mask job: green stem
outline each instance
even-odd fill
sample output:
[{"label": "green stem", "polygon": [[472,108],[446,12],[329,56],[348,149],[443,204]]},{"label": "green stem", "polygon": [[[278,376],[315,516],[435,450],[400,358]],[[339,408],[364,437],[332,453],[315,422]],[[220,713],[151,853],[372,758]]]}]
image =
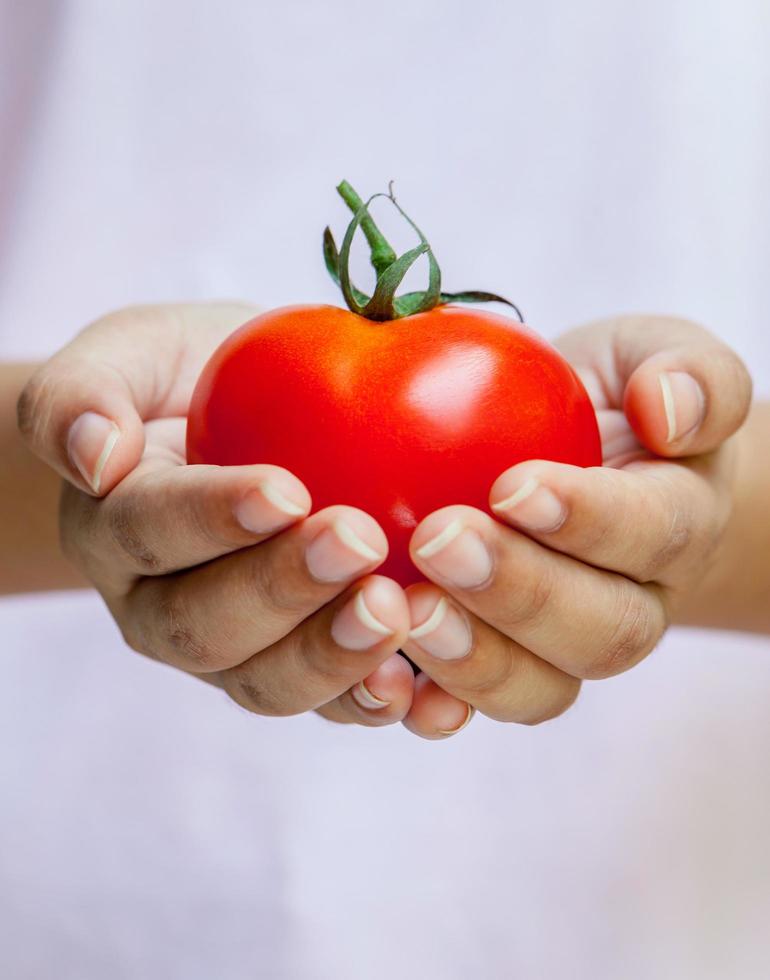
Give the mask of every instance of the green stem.
[{"label": "green stem", "polygon": [[[361,221],[360,226],[370,247],[371,254],[370,259],[378,277],[396,260],[397,255],[368,212]],[[338,192],[354,215],[364,207],[364,203],[357,193],[347,181],[343,180],[337,187]]]},{"label": "green stem", "polygon": [[[523,318],[518,308],[507,299],[488,292],[474,291],[447,293],[442,291],[440,270],[429,244],[421,230],[401,208],[394,197],[392,181],[387,194],[375,194],[365,203],[348,182],[344,180],[336,188],[353,214],[338,252],[331,230],[327,226],[323,238],[323,251],[325,263],[331,277],[341,288],[349,309],[358,315],[381,322],[426,312],[442,304],[500,302],[509,305],[523,323]],[[421,243],[399,257],[381,232],[371,216],[369,208],[374,198],[387,197],[417,234]],[[350,253],[354,235],[359,228],[363,231],[369,245],[371,263],[376,272],[377,278],[374,294],[370,297],[355,287],[351,280],[349,266]],[[423,254],[427,257],[429,274],[427,289],[398,296],[397,291],[407,272]]]}]

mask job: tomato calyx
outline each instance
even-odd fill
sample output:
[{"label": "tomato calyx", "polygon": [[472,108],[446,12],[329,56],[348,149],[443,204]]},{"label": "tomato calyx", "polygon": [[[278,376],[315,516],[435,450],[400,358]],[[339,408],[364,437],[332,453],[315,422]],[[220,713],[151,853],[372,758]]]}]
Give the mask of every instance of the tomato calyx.
[{"label": "tomato calyx", "polygon": [[[373,194],[365,203],[348,182],[344,180],[337,187],[338,192],[353,214],[339,250],[329,227],[324,228],[323,251],[325,263],[330,276],[341,289],[346,302],[351,311],[370,320],[383,322],[426,312],[446,303],[475,303],[500,302],[512,308],[522,324],[525,320],[516,304],[496,294],[484,291],[470,290],[453,293],[441,292],[441,272],[430,245],[421,230],[399,205],[393,193],[393,182],[389,184],[388,193]],[[420,243],[399,257],[373,220],[369,208],[373,200],[383,197],[388,199],[418,235]],[[351,280],[349,268],[350,251],[355,234],[359,228],[363,231],[370,249],[370,260],[377,277],[374,293],[371,297],[355,287]],[[397,296],[396,292],[409,269],[423,254],[427,257],[429,275],[427,289]]]}]

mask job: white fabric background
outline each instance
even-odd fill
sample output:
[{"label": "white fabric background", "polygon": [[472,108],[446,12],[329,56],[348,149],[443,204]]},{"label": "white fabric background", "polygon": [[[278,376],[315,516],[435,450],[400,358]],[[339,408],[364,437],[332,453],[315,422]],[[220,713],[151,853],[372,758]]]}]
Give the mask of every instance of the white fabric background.
[{"label": "white fabric background", "polygon": [[[12,980],[378,978],[764,978],[768,976],[770,649],[766,640],[679,630],[631,674],[587,687],[574,711],[534,731],[477,720],[462,737],[438,744],[420,742],[399,728],[378,732],[334,727],[313,716],[277,721],[249,717],[213,690],[126,652],[104,609],[90,594],[68,594],[0,602],[3,667],[0,701],[0,969]],[[339,231],[346,220],[332,187],[344,175],[366,193],[395,177],[400,198],[430,235],[449,286],[497,289],[521,302],[531,323],[549,336],[582,319],[627,310],[675,312],[707,322],[746,356],[765,395],[770,387],[768,259],[770,255],[770,10],[762,0],[735,2],[438,3],[394,0],[388,9],[351,2],[260,4],[137,0],[130,4],[5,0],[0,9],[0,354],[42,357],[101,312],[136,301],[222,296],[252,298],[265,305],[336,298],[320,261],[320,231],[330,219]]]}]

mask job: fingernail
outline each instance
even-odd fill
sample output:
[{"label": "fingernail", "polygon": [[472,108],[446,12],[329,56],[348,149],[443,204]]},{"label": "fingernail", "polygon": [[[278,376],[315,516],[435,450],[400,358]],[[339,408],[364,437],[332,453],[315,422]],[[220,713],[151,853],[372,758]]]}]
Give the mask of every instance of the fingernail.
[{"label": "fingernail", "polygon": [[481,536],[475,529],[466,528],[459,519],[451,522],[438,534],[415,551],[416,556],[421,559],[442,578],[459,588],[473,588],[484,584],[492,575],[492,558]]},{"label": "fingernail", "polygon": [[492,509],[497,512],[501,512],[513,520],[520,526],[529,530],[541,532],[551,532],[557,530],[566,520],[566,510],[561,502],[549,488],[544,486],[534,477],[530,477],[511,495],[498,503],[491,504]]},{"label": "fingernail", "polygon": [[468,726],[476,710],[469,704],[467,707],[467,713],[465,718],[461,725],[453,729],[447,730],[438,729],[438,733],[445,736],[449,736],[456,735]]},{"label": "fingernail", "polygon": [[104,469],[120,435],[120,430],[116,424],[102,415],[88,411],[79,416],[70,428],[67,441],[67,449],[69,457],[83,478],[95,493],[99,492]]},{"label": "fingernail", "polygon": [[359,684],[352,688],[351,695],[360,706],[369,710],[379,710],[388,706],[391,702],[383,700],[377,697],[371,692],[362,680]]},{"label": "fingernail", "polygon": [[363,588],[334,617],[331,628],[331,636],[339,646],[352,650],[362,650],[367,649],[382,641],[385,637],[393,635],[394,631],[375,617],[367,605]]},{"label": "fingernail", "polygon": [[365,542],[353,529],[350,525],[341,519],[337,519],[332,525],[324,529],[306,548],[306,563],[311,576],[321,582],[334,582],[343,581],[361,572],[375,563],[383,560],[383,556]]},{"label": "fingernail", "polygon": [[244,496],[237,505],[234,512],[236,519],[243,528],[252,533],[259,534],[270,533],[288,525],[306,513],[306,508],[288,498],[276,484],[265,479]]},{"label": "fingernail", "polygon": [[430,616],[420,625],[413,628],[408,635],[410,639],[431,655],[442,660],[454,660],[463,658],[470,653],[473,640],[470,626],[466,618],[442,595]]},{"label": "fingernail", "polygon": [[692,376],[684,372],[665,372],[658,375],[668,430],[666,440],[670,443],[694,432],[703,420],[705,409],[705,398],[702,388]]}]

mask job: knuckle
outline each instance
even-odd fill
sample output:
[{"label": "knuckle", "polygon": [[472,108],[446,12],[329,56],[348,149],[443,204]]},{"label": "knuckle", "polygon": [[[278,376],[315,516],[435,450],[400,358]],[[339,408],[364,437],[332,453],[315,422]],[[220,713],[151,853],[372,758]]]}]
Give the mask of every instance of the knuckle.
[{"label": "knuckle", "polygon": [[651,651],[658,639],[653,621],[650,602],[629,591],[619,599],[619,613],[614,619],[615,625],[604,642],[600,645],[599,652],[592,657],[581,675],[586,679],[603,679],[623,672],[638,662]]},{"label": "knuckle", "polygon": [[228,552],[244,544],[239,532],[226,527],[221,515],[222,511],[219,501],[207,494],[201,494],[196,492],[190,496],[187,517],[189,523],[191,537],[195,540],[204,542],[206,546],[221,552]]},{"label": "knuckle", "polygon": [[703,518],[699,542],[700,547],[697,551],[698,562],[704,573],[711,563],[723,540],[726,528],[732,513],[732,498],[718,504]]},{"label": "knuckle", "polygon": [[618,515],[627,513],[628,505],[625,487],[616,481],[616,471],[599,469],[595,475],[599,486],[598,496],[601,500],[600,509],[592,501],[586,514],[586,519],[580,523],[580,532],[583,547],[587,553],[600,555],[617,547],[618,531]]},{"label": "knuckle", "polygon": [[522,662],[521,651],[515,648],[511,641],[508,651],[502,656],[497,652],[491,651],[492,655],[486,659],[482,667],[479,663],[480,650],[475,644],[465,662],[472,666],[471,675],[462,685],[464,692],[471,696],[470,699],[484,699],[516,686],[519,675],[522,671]]},{"label": "knuckle", "polygon": [[248,585],[251,592],[255,589],[262,603],[279,615],[294,618],[301,614],[306,615],[308,611],[308,601],[307,590],[299,587],[295,576],[282,567],[280,562],[273,560],[256,550],[253,555],[254,560],[246,565],[249,580]]},{"label": "knuckle", "polygon": [[[366,725],[369,720],[360,718],[360,710],[356,714],[355,703],[349,693],[349,691],[336,701],[319,707],[313,710],[317,715],[332,724],[349,725],[357,724],[362,725]],[[340,713],[334,709],[340,709]]]},{"label": "knuckle", "polygon": [[638,529],[626,547],[632,556],[625,566],[625,574],[639,585],[656,581],[692,547],[695,527],[697,506],[693,505],[693,491],[681,479],[683,474],[678,472],[675,478],[668,473],[648,472],[641,476],[634,498],[641,509]]},{"label": "knuckle", "polygon": [[557,696],[549,700],[545,700],[529,713],[522,723],[528,726],[536,726],[552,720],[562,715],[573,706],[579,694],[581,685],[579,680],[575,680],[574,684],[565,684]]},{"label": "knuckle", "polygon": [[255,713],[277,717],[294,715],[309,710],[316,710],[328,702],[330,698],[349,685],[351,679],[345,678],[340,659],[332,654],[332,648],[319,641],[317,635],[306,624],[291,633],[283,642],[282,659],[284,670],[291,668],[292,684],[281,683],[275,671],[269,678],[266,670],[254,663],[227,672],[231,680],[231,697]]},{"label": "knuckle", "polygon": [[692,540],[692,528],[689,519],[678,506],[671,510],[669,525],[663,532],[656,547],[649,553],[636,576],[638,581],[647,582],[657,580],[661,574],[685,554],[691,546]]},{"label": "knuckle", "polygon": [[103,599],[118,627],[123,640],[127,647],[135,652],[155,660],[159,659],[148,640],[148,631],[146,626],[138,616],[127,597],[116,597],[103,594]]},{"label": "knuckle", "polygon": [[202,672],[219,669],[227,665],[221,648],[202,636],[200,632],[190,621],[185,601],[181,597],[179,591],[174,589],[155,604],[155,616],[149,632],[144,635],[141,641],[146,650],[158,659],[186,663],[194,670]]},{"label": "knuckle", "polygon": [[[287,641],[292,647],[292,660],[297,666],[297,681],[294,692],[295,699],[307,707],[316,707],[350,684],[350,666],[345,667],[347,658],[342,659],[334,642],[324,640],[311,619],[293,630]],[[330,638],[330,631],[325,634]]]},{"label": "knuckle", "polygon": [[733,351],[725,346],[722,353],[722,367],[726,380],[726,389],[732,392],[732,396],[724,399],[725,404],[733,406],[737,424],[741,423],[745,418],[748,412],[752,395],[753,383],[751,375],[743,360]]},{"label": "knuckle", "polygon": [[[753,380],[747,367],[738,355],[727,346],[720,343],[709,349],[709,368],[705,378],[700,379],[706,396],[705,428],[711,435],[710,442],[722,441],[739,429],[747,417],[751,403],[753,387]],[[697,377],[699,372],[693,370],[693,374]]]},{"label": "knuckle", "polygon": [[134,329],[139,321],[147,321],[158,308],[147,304],[133,304],[128,306],[116,308],[108,311],[83,327],[77,338],[100,338],[105,334],[109,334],[115,331],[122,331],[128,328]]},{"label": "knuckle", "polygon": [[157,659],[154,652],[147,643],[145,631],[141,629],[133,618],[129,617],[118,616],[113,612],[115,618],[124,642],[133,651],[149,657],[153,659]]},{"label": "knuckle", "polygon": [[584,553],[591,555],[600,555],[605,553],[608,545],[611,547],[617,534],[617,526],[614,521],[605,519],[614,512],[611,500],[606,499],[602,517],[585,522],[581,527],[581,543]]},{"label": "knuckle", "polygon": [[111,540],[125,559],[130,563],[131,567],[142,573],[157,573],[163,570],[159,556],[149,545],[139,529],[142,509],[135,498],[128,492],[110,499],[107,518],[107,524]]},{"label": "knuckle", "polygon": [[273,717],[287,717],[296,713],[287,703],[274,688],[259,682],[253,675],[236,672],[226,684],[227,692],[232,699],[242,707],[255,714]]},{"label": "knuckle", "polygon": [[40,430],[44,414],[43,407],[49,387],[43,375],[38,371],[27,383],[19,396],[16,406],[17,426],[22,436],[34,449],[37,441],[36,437]]},{"label": "knuckle", "polygon": [[664,572],[667,569],[679,559],[689,546],[691,538],[690,532],[686,529],[681,529],[669,535],[663,543],[649,556],[636,577],[638,582],[647,583],[658,580]]},{"label": "knuckle", "polygon": [[317,642],[309,636],[304,636],[300,641],[300,652],[301,662],[309,672],[308,679],[311,677],[325,688],[328,687],[337,686],[345,680],[345,672],[342,667],[339,657],[333,649]]},{"label": "knuckle", "polygon": [[507,606],[504,612],[507,627],[506,632],[536,625],[543,619],[554,595],[556,587],[556,574],[546,566],[541,569],[531,580],[522,582],[522,587],[507,597]]}]

